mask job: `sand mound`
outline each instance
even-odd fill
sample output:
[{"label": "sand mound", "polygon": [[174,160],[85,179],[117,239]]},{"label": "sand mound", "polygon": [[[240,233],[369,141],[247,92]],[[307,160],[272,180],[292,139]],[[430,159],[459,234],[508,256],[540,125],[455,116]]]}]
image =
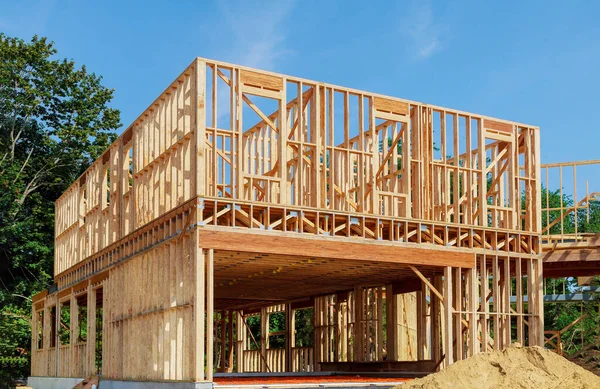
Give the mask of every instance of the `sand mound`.
[{"label": "sand mound", "polygon": [[600,388],[600,378],[592,373],[554,353],[539,347],[527,347],[513,346],[503,351],[479,354],[466,360],[460,361],[439,372],[397,387],[397,389],[413,389],[462,388],[466,389],[497,388],[512,388],[533,389],[544,388],[595,389]]}]

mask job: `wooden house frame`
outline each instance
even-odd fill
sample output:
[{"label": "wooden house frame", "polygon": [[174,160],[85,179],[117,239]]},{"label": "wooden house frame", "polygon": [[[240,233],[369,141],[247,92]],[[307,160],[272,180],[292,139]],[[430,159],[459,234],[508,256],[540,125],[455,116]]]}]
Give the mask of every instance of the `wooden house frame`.
[{"label": "wooden house frame", "polygon": [[[600,275],[600,234],[592,228],[585,231],[580,230],[580,222],[589,222],[592,215],[591,206],[597,206],[600,199],[600,193],[595,185],[597,181],[597,173],[600,168],[600,160],[587,160],[583,161],[542,164],[542,186],[549,189],[542,192],[542,217],[544,224],[542,231],[542,246],[545,278],[588,276]],[[552,194],[555,190],[557,203],[552,203]]]},{"label": "wooden house frame", "polygon": [[[485,350],[502,349],[513,341],[541,346],[543,337],[539,128],[533,126],[201,58],[196,59],[56,202],[55,288],[33,298],[32,377],[85,377],[101,372],[103,380],[123,383],[141,381],[212,382],[214,372],[275,371],[357,371],[373,369],[432,371]],[[245,316],[261,313],[262,334],[269,334],[268,317],[277,312],[285,313],[286,325],[284,350],[272,352],[266,335],[250,350]],[[295,347],[294,310],[313,307],[314,341],[310,348]],[[58,333],[65,301],[70,306],[70,342],[61,345]],[[75,334],[81,324],[87,326],[85,342]],[[79,312],[85,312],[88,318],[82,323]]]}]

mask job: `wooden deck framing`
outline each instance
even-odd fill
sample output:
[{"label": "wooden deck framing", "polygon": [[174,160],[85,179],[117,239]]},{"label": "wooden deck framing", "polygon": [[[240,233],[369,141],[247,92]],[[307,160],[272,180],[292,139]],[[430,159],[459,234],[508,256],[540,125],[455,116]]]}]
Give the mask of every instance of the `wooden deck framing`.
[{"label": "wooden deck framing", "polygon": [[[213,371],[315,371],[335,366],[388,368],[436,369],[482,351],[505,348],[513,341],[541,345],[543,337],[539,128],[532,126],[205,59],[197,58],[56,202],[55,279],[58,290],[34,298],[32,376],[87,376],[101,370],[103,377],[120,380],[212,380]],[[295,346],[295,311],[309,307],[313,310],[314,339],[311,346]],[[269,315],[285,314],[285,331],[273,334],[269,329]],[[261,315],[261,338],[257,340],[245,321],[249,315]],[[285,348],[270,348],[269,337],[285,337]],[[74,333],[84,324],[88,328],[85,343]],[[58,314],[68,302],[69,326]],[[60,340],[66,327],[70,342]],[[102,336],[101,359],[96,340]],[[517,302],[511,305],[509,296],[517,294]]]},{"label": "wooden deck framing", "polygon": [[[543,197],[542,217],[546,223],[542,233],[542,245],[544,264],[544,276],[548,278],[562,277],[591,276],[600,274],[600,235],[598,231],[582,230],[580,226],[581,222],[590,222],[592,206],[597,206],[600,199],[600,187],[596,190],[594,186],[600,166],[600,160],[589,160],[585,161],[542,164],[543,188],[548,188]],[[556,204],[552,202],[551,191],[557,191],[558,196]],[[572,204],[566,200],[572,200]]]}]

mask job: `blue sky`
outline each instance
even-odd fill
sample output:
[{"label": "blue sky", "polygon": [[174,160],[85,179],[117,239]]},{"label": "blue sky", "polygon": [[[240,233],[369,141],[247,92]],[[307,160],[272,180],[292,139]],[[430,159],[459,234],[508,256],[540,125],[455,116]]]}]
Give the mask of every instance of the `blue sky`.
[{"label": "blue sky", "polygon": [[542,129],[542,160],[548,162],[599,158],[600,125],[597,112],[600,106],[600,1],[524,1],[520,2],[442,1],[367,2],[363,1],[143,1],[26,1],[0,0],[0,31],[26,39],[37,33],[55,41],[60,56],[71,58],[104,77],[104,85],[115,89],[114,107],[121,109],[124,127],[132,122],[177,75],[197,56],[206,57],[419,101],[537,125]]}]

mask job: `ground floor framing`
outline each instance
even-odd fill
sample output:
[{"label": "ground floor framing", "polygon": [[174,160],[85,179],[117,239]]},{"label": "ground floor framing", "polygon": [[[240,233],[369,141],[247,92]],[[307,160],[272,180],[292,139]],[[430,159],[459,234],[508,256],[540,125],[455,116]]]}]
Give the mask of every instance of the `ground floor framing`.
[{"label": "ground floor framing", "polygon": [[101,372],[103,379],[128,382],[151,381],[213,382],[215,373],[245,373],[399,371],[430,372],[480,352],[504,348],[515,340],[525,345],[543,344],[542,260],[539,254],[539,237],[501,231],[398,220],[370,220],[350,215],[327,216],[290,209],[269,209],[267,218],[250,205],[230,204],[222,200],[188,202],[58,276],[56,288],[33,298],[32,377],[88,377]]}]

